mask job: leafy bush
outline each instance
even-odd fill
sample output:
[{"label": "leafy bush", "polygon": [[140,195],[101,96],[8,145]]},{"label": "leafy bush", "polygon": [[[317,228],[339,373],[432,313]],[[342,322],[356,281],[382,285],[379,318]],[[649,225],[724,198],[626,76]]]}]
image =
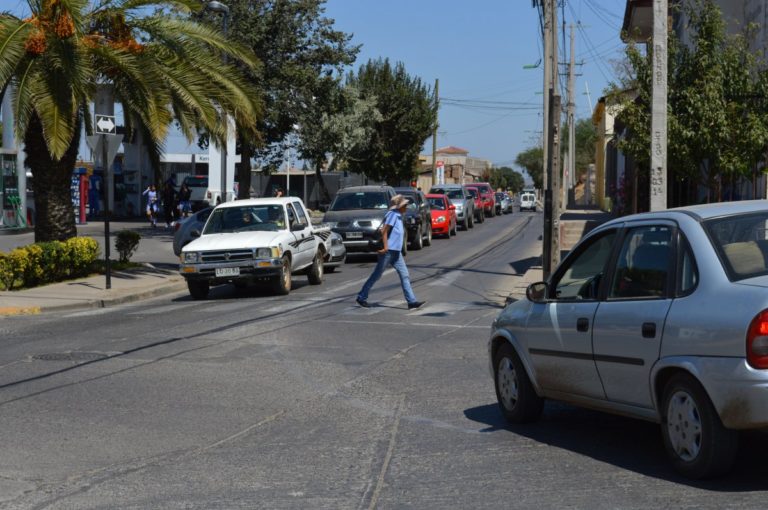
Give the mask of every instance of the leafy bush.
[{"label": "leafy bush", "polygon": [[7,253],[0,252],[0,287],[9,290],[20,287],[32,287],[65,279],[89,274],[92,270],[99,253],[99,245],[95,239],[84,237],[75,237],[64,242],[56,241],[38,243],[17,248]]},{"label": "leafy bush", "polygon": [[98,256],[100,247],[95,239],[87,237],[75,237],[64,241],[69,255],[70,271],[70,276],[79,276],[89,274]]},{"label": "leafy bush", "polygon": [[138,247],[141,237],[138,232],[129,230],[125,230],[118,232],[116,236],[115,247],[119,255],[120,262],[125,263],[129,262],[130,258],[135,252]]}]

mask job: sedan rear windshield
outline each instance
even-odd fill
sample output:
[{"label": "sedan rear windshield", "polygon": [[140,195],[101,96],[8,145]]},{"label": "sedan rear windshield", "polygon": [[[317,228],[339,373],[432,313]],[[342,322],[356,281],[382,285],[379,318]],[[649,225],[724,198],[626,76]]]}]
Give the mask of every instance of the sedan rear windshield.
[{"label": "sedan rear windshield", "polygon": [[380,192],[354,192],[352,193],[341,193],[337,195],[329,210],[334,211],[338,211],[362,209],[387,209],[389,205],[386,193]]},{"label": "sedan rear windshield", "polygon": [[704,226],[730,279],[736,281],[768,274],[768,211],[763,213],[733,216],[705,221]]}]

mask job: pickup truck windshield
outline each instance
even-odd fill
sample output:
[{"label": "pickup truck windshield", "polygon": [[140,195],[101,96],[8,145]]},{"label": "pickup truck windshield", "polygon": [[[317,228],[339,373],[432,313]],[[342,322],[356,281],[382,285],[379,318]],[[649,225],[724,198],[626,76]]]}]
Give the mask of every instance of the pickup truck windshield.
[{"label": "pickup truck windshield", "polygon": [[332,211],[338,211],[362,209],[387,209],[389,205],[386,193],[376,192],[355,192],[353,193],[341,193],[337,195],[329,210]]},{"label": "pickup truck windshield", "polygon": [[203,234],[210,234],[233,233],[244,231],[277,231],[286,228],[285,214],[282,205],[266,205],[218,208],[214,210],[205,226]]},{"label": "pickup truck windshield", "polygon": [[430,193],[441,194],[446,194],[449,199],[463,199],[464,197],[463,191],[460,189],[431,188]]}]

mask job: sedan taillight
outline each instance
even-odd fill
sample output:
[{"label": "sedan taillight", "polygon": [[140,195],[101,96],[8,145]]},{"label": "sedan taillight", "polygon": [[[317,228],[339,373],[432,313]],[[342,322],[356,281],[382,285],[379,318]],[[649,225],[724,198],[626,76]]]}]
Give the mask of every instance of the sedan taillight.
[{"label": "sedan taillight", "polygon": [[747,352],[747,360],[750,366],[757,369],[768,369],[768,310],[764,310],[755,317],[751,323],[748,331],[746,348]]}]

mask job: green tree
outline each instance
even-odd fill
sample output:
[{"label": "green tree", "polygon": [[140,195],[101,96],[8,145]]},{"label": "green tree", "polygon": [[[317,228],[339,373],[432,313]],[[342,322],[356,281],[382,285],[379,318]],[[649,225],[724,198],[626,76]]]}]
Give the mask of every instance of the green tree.
[{"label": "green tree", "polygon": [[503,166],[491,168],[488,178],[489,182],[494,189],[509,190],[516,192],[522,190],[524,183],[524,179],[522,175],[510,167]]},{"label": "green tree", "polygon": [[539,147],[531,147],[518,154],[515,160],[515,164],[524,169],[532,180],[535,188],[540,189],[543,187],[543,148]]},{"label": "green tree", "polygon": [[[190,0],[118,0],[95,3],[84,0],[27,0],[32,15],[24,20],[7,13],[0,15],[0,90],[11,84],[17,136],[24,140],[28,164],[32,170],[37,215],[35,241],[62,240],[76,235],[70,192],[70,180],[83,125],[90,131],[90,104],[100,84],[112,82],[116,100],[121,103],[129,136],[137,130],[144,135],[151,159],[157,163],[171,121],[175,117],[183,133],[191,140],[199,126],[204,126],[217,141],[224,138],[223,123],[217,105],[234,116],[241,125],[254,127],[259,113],[256,93],[236,68],[222,63],[221,53],[249,68],[256,68],[257,60],[247,49],[225,40],[219,32],[167,12],[202,8],[201,2]],[[148,14],[147,8],[157,7],[154,14]]]},{"label": "green tree", "polygon": [[393,184],[412,178],[418,163],[418,156],[425,141],[431,134],[437,118],[433,91],[418,78],[408,75],[402,62],[392,66],[387,59],[370,61],[362,66],[357,73],[348,73],[347,85],[356,88],[361,100],[374,100],[381,117],[375,122],[369,139],[351,149],[347,155],[347,168],[353,172],[362,173],[375,180],[384,180]]},{"label": "green tree", "polygon": [[376,97],[362,98],[356,88],[352,86],[341,87],[339,83],[329,78],[325,92],[327,96],[321,101],[314,102],[302,113],[299,125],[299,136],[298,149],[300,157],[308,161],[315,170],[321,192],[321,200],[330,201],[330,196],[324,182],[321,170],[331,158],[330,170],[345,168],[348,164],[350,156],[354,151],[360,151],[372,138],[377,123],[383,118],[376,106]]},{"label": "green tree", "polygon": [[[228,38],[250,48],[261,61],[261,67],[244,67],[251,82],[263,92],[264,114],[258,124],[258,137],[238,129],[238,143],[242,162],[238,169],[238,176],[240,198],[247,198],[251,180],[251,159],[253,155],[268,173],[282,162],[286,148],[294,143],[294,128],[299,125],[304,136],[323,113],[334,114],[337,97],[329,91],[335,76],[341,76],[349,65],[354,63],[359,47],[350,44],[352,35],[333,29],[333,20],[323,16],[325,0],[226,0],[231,12]],[[217,15],[206,13],[205,18],[217,27],[221,22]],[[307,111],[313,112],[314,118],[307,118]]]},{"label": "green tree", "polygon": [[[689,21],[690,43],[684,46],[671,31],[668,40],[668,154],[667,161],[669,189],[678,189],[680,197],[670,196],[667,201],[671,206],[698,202],[697,188],[704,184],[709,190],[708,200],[721,200],[723,184],[741,177],[753,177],[768,148],[768,110],[766,106],[768,87],[768,75],[759,63],[762,59],[750,49],[755,27],[749,27],[741,34],[728,35],[720,10],[712,0],[689,0],[682,6]],[[642,174],[647,177],[650,161],[650,115],[652,50],[645,54],[631,44],[626,51],[629,75],[623,83],[614,87],[613,96],[621,99],[621,110],[617,119],[627,127],[627,136],[618,141],[618,148],[634,159]]]}]

